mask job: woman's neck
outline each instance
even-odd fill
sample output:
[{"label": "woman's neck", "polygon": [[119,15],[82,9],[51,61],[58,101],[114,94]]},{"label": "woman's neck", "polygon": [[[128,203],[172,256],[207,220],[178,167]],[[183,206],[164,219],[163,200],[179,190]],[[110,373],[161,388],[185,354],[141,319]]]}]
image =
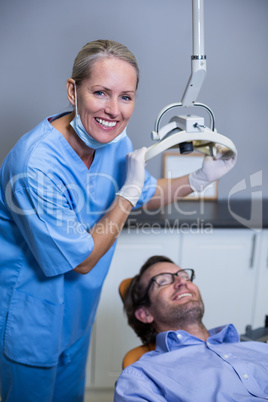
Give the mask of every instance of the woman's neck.
[{"label": "woman's neck", "polygon": [[70,124],[74,117],[74,111],[61,117],[51,122],[51,125],[61,133],[70,145],[78,155],[89,170],[94,158],[95,150],[86,146],[83,141],[79,138],[73,129]]}]

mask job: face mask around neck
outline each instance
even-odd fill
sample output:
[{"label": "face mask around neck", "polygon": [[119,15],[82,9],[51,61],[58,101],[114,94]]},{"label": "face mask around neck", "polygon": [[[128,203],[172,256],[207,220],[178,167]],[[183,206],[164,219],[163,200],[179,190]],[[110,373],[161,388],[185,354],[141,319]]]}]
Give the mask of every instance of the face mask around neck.
[{"label": "face mask around neck", "polygon": [[89,135],[85,129],[81,121],[81,119],[78,113],[77,102],[77,97],[76,84],[74,84],[75,90],[75,115],[74,119],[70,122],[70,124],[76,133],[79,137],[88,147],[96,150],[97,149],[117,142],[124,138],[126,135],[126,127],[123,131],[123,132],[116,137],[111,141],[107,143],[101,143],[96,140]]}]

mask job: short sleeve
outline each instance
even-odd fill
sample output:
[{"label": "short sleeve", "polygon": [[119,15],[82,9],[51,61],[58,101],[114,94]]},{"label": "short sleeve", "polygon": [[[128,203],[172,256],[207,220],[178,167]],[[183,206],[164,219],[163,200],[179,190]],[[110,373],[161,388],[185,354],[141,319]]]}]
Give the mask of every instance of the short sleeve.
[{"label": "short sleeve", "polygon": [[94,247],[94,243],[93,239],[79,219],[79,214],[71,204],[69,198],[44,174],[40,171],[39,174],[28,178],[26,184],[24,180],[21,184],[16,183],[15,192],[11,192],[6,191],[6,201],[10,212],[14,220],[32,253],[46,276],[52,276],[64,273],[73,269],[89,256]]}]

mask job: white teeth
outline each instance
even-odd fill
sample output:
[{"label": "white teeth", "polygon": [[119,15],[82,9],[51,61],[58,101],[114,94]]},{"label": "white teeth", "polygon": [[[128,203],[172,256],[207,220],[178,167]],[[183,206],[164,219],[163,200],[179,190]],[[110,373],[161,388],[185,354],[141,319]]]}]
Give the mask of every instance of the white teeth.
[{"label": "white teeth", "polygon": [[96,121],[100,124],[106,127],[114,127],[116,124],[116,122],[108,122],[102,119],[96,118]]},{"label": "white teeth", "polygon": [[187,293],[183,294],[177,295],[179,296],[175,299],[181,299],[181,298],[189,296],[190,297],[193,295],[189,293]]}]

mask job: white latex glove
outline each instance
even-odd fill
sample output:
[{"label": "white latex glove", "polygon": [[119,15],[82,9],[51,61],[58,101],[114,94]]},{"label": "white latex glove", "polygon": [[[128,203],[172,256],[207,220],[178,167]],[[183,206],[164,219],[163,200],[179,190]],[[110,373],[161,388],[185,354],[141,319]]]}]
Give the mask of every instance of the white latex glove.
[{"label": "white latex glove", "polygon": [[125,183],[121,189],[116,194],[126,199],[134,206],[135,206],[139,199],[143,188],[145,176],[145,154],[148,148],[144,147],[127,154],[126,158],[127,174]]},{"label": "white latex glove", "polygon": [[221,145],[216,145],[217,153],[215,157],[209,156],[205,156],[203,162],[202,168],[201,168],[194,172],[189,175],[189,182],[191,187],[194,191],[201,192],[211,183],[219,179],[231,170],[234,166],[236,162],[237,158],[237,154],[232,154],[232,156],[228,158],[228,150]]}]

